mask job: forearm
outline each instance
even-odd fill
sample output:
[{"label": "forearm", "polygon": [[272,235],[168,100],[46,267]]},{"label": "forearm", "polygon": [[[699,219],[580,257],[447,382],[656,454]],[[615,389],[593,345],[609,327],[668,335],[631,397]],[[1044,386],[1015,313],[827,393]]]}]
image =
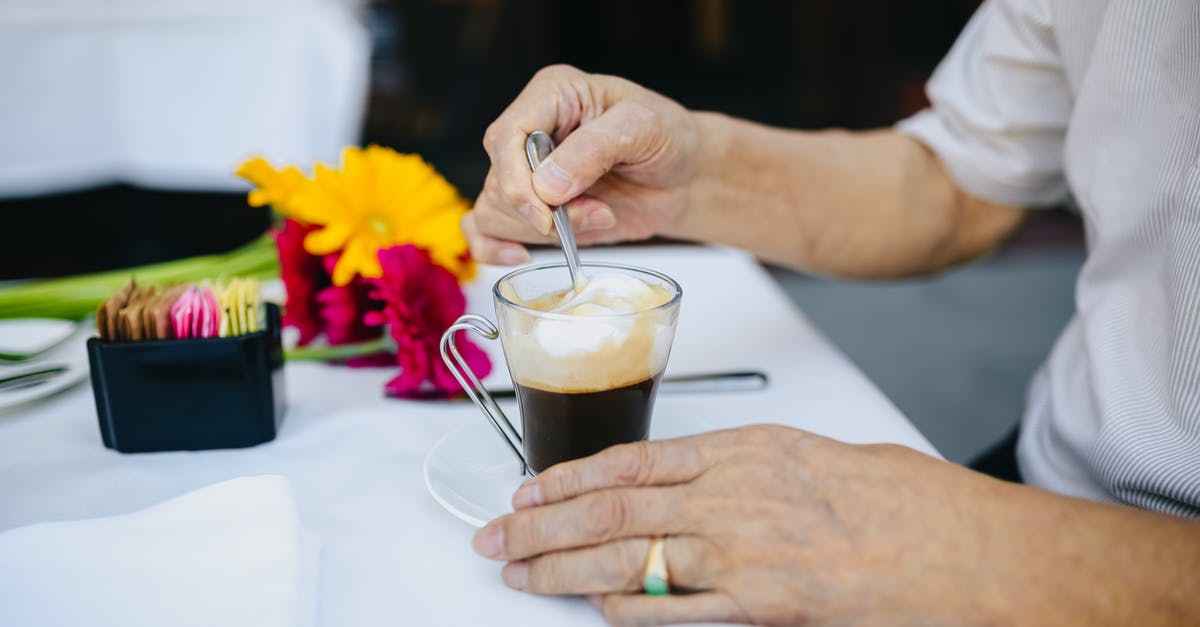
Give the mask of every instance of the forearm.
[{"label": "forearm", "polygon": [[667,235],[745,248],[767,260],[823,274],[859,278],[886,278],[932,272],[978,257],[995,247],[1019,223],[1021,211],[975,199],[958,190],[936,157],[914,139],[889,130],[866,132],[827,131],[803,132],[771,128],[717,114],[694,113],[701,140],[701,156],[688,191],[687,206]]},{"label": "forearm", "polygon": [[991,588],[998,593],[990,599],[1005,621],[1013,624],[1082,625],[1200,625],[1200,522],[1062,497],[1030,488],[1013,486],[1005,488],[1021,494],[1015,499],[995,499],[997,527],[996,533],[1008,541],[993,543],[994,554],[983,556],[992,564],[980,564],[980,575],[1005,584]]}]

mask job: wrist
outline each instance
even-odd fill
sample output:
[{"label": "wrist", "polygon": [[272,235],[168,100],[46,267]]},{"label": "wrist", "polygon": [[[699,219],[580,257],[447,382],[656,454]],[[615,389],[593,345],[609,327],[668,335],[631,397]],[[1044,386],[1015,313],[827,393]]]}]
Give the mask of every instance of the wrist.
[{"label": "wrist", "polygon": [[1049,493],[1038,489],[1004,484],[989,502],[993,507],[987,519],[993,524],[983,536],[992,538],[987,583],[989,604],[983,615],[996,624],[1063,625],[1128,624],[1184,624],[1200,615],[1200,604],[1194,594],[1181,591],[1195,590],[1200,552],[1197,523],[1117,505],[1103,504]]},{"label": "wrist", "polygon": [[722,171],[728,169],[728,156],[730,149],[729,117],[721,113],[688,111],[695,139],[689,172],[683,183],[684,189],[683,207],[674,220],[663,229],[662,234],[669,237],[691,240],[707,240],[704,224],[708,223],[712,209],[713,192]]}]

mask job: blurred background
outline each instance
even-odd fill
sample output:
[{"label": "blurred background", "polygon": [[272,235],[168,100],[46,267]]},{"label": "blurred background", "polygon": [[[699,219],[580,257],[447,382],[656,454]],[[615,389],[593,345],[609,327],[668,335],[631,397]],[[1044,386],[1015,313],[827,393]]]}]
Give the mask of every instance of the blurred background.
[{"label": "blurred background", "polygon": [[[923,83],[976,7],[977,0],[889,2],[683,0],[579,2],[514,0],[7,0],[0,4],[0,205],[8,233],[0,280],[70,274],[227,250],[258,236],[270,222],[268,212],[246,206],[243,186],[231,173],[244,157],[261,153],[276,163],[336,161],[342,145],[375,143],[422,154],[470,198],[479,192],[488,164],[480,143],[483,132],[539,67],[559,62],[632,79],[696,109],[716,110],[778,126],[868,128],[888,125],[924,106]],[[803,309],[952,460],[964,461],[1010,430],[1022,412],[1026,382],[1072,311],[1073,280],[1083,255],[1081,229],[1074,214],[1060,210],[1037,213],[1002,252],[971,266],[933,278],[882,285],[833,282],[771,267],[773,275]]]}]

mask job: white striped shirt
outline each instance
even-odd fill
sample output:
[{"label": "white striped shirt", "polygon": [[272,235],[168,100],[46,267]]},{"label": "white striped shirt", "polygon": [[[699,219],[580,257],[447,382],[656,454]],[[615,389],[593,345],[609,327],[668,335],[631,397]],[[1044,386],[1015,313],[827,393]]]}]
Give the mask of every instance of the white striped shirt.
[{"label": "white striped shirt", "polygon": [[933,148],[961,187],[980,198],[1029,207],[1047,206],[1070,199],[1082,211],[1089,255],[1076,284],[1076,313],[1031,384],[1017,457],[1026,482],[1067,494],[1128,504],[1178,515],[1200,516],[1200,0],[989,0],[980,8],[927,85],[932,107],[897,125]]}]

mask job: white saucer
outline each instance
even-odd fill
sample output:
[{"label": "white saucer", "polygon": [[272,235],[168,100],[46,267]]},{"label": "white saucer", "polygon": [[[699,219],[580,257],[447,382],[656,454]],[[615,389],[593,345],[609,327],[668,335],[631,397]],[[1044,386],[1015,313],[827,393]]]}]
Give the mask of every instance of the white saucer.
[{"label": "white saucer", "polygon": [[[426,487],[436,502],[457,518],[477,527],[481,527],[490,520],[512,511],[510,499],[513,493],[527,477],[521,474],[520,464],[484,417],[480,415],[472,423],[451,431],[433,445],[426,457],[423,470]],[[652,419],[651,439],[665,439],[700,433],[710,429],[706,422],[690,417],[677,416],[664,412]]]}]

